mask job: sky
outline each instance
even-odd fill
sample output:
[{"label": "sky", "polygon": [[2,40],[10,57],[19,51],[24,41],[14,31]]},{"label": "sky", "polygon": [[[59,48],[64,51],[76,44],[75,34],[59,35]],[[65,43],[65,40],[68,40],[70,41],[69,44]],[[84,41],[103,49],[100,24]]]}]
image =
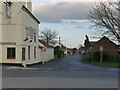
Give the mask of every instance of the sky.
[{"label": "sky", "polygon": [[40,31],[44,29],[45,28],[51,28],[51,29],[56,31],[61,38],[61,42],[65,45],[70,48],[77,47],[84,44],[85,36],[86,35],[88,35],[91,42],[92,41],[96,41],[96,39],[91,38],[93,35],[95,31],[92,27],[91,29],[91,22],[89,17],[88,16],[92,6],[93,6],[93,3],[91,2],[72,2],[65,0],[63,0],[61,3],[59,0],[55,1],[57,0],[36,0],[36,1],[34,0],[32,4],[32,11],[33,13],[39,20],[41,22],[39,27]]}]

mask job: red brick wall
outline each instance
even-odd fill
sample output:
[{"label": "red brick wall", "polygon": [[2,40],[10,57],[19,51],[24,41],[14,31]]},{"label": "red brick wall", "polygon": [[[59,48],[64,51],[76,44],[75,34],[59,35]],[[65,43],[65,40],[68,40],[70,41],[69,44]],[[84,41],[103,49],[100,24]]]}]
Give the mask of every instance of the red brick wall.
[{"label": "red brick wall", "polygon": [[116,45],[111,41],[107,38],[103,37],[105,38],[103,38],[94,44],[93,45],[91,51],[92,55],[94,51],[99,51],[99,49],[101,46],[105,49],[103,51],[110,53],[108,54],[118,55],[118,46]]}]

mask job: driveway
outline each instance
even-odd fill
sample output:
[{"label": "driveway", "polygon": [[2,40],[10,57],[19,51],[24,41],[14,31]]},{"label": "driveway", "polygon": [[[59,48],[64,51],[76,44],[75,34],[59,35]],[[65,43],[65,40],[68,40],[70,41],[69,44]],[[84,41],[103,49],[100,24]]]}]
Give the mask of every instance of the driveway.
[{"label": "driveway", "polygon": [[81,56],[80,54],[76,54],[72,56],[65,56],[64,58],[56,59],[58,60],[53,60],[44,64],[45,65],[39,64],[31,66],[29,67],[31,68],[35,68],[37,69],[23,70],[4,70],[2,74],[3,76],[3,87],[6,88],[12,87],[23,88],[61,88],[117,88],[118,86],[118,69],[116,68],[111,68],[98,66],[86,64],[81,62]]}]

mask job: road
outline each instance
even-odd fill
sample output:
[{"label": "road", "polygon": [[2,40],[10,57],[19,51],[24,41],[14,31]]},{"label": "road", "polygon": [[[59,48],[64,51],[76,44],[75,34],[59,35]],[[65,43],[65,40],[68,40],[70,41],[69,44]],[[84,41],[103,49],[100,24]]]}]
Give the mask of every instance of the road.
[{"label": "road", "polygon": [[82,63],[80,60],[81,60],[81,55],[77,54],[76,54],[72,56],[65,56],[64,58],[56,59],[58,60],[53,60],[44,64],[45,65],[40,64],[34,65],[29,67],[36,68],[35,70],[3,70],[2,75],[3,88],[118,88],[118,69],[116,68],[111,68],[99,66]]}]

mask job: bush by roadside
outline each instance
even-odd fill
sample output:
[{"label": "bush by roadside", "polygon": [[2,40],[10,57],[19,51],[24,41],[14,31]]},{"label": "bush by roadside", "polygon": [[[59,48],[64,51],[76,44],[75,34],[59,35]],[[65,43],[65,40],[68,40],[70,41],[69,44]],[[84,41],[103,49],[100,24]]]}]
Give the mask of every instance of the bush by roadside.
[{"label": "bush by roadside", "polygon": [[90,62],[87,56],[83,55],[81,57],[81,61],[84,62],[91,64],[99,65],[108,66],[116,67],[120,67],[119,63],[118,62],[114,62],[106,61],[100,62],[99,58],[97,61],[93,60]]},{"label": "bush by roadside", "polygon": [[[114,62],[118,62],[119,61],[119,57],[116,55],[112,55],[106,52],[102,52],[103,56],[103,61]],[[93,61],[97,62],[98,61],[100,60],[100,51],[95,51],[93,54]]]},{"label": "bush by roadside", "polygon": [[55,48],[54,51],[54,55],[58,57],[57,58],[63,57],[64,55],[64,51],[60,50],[59,48]]}]

